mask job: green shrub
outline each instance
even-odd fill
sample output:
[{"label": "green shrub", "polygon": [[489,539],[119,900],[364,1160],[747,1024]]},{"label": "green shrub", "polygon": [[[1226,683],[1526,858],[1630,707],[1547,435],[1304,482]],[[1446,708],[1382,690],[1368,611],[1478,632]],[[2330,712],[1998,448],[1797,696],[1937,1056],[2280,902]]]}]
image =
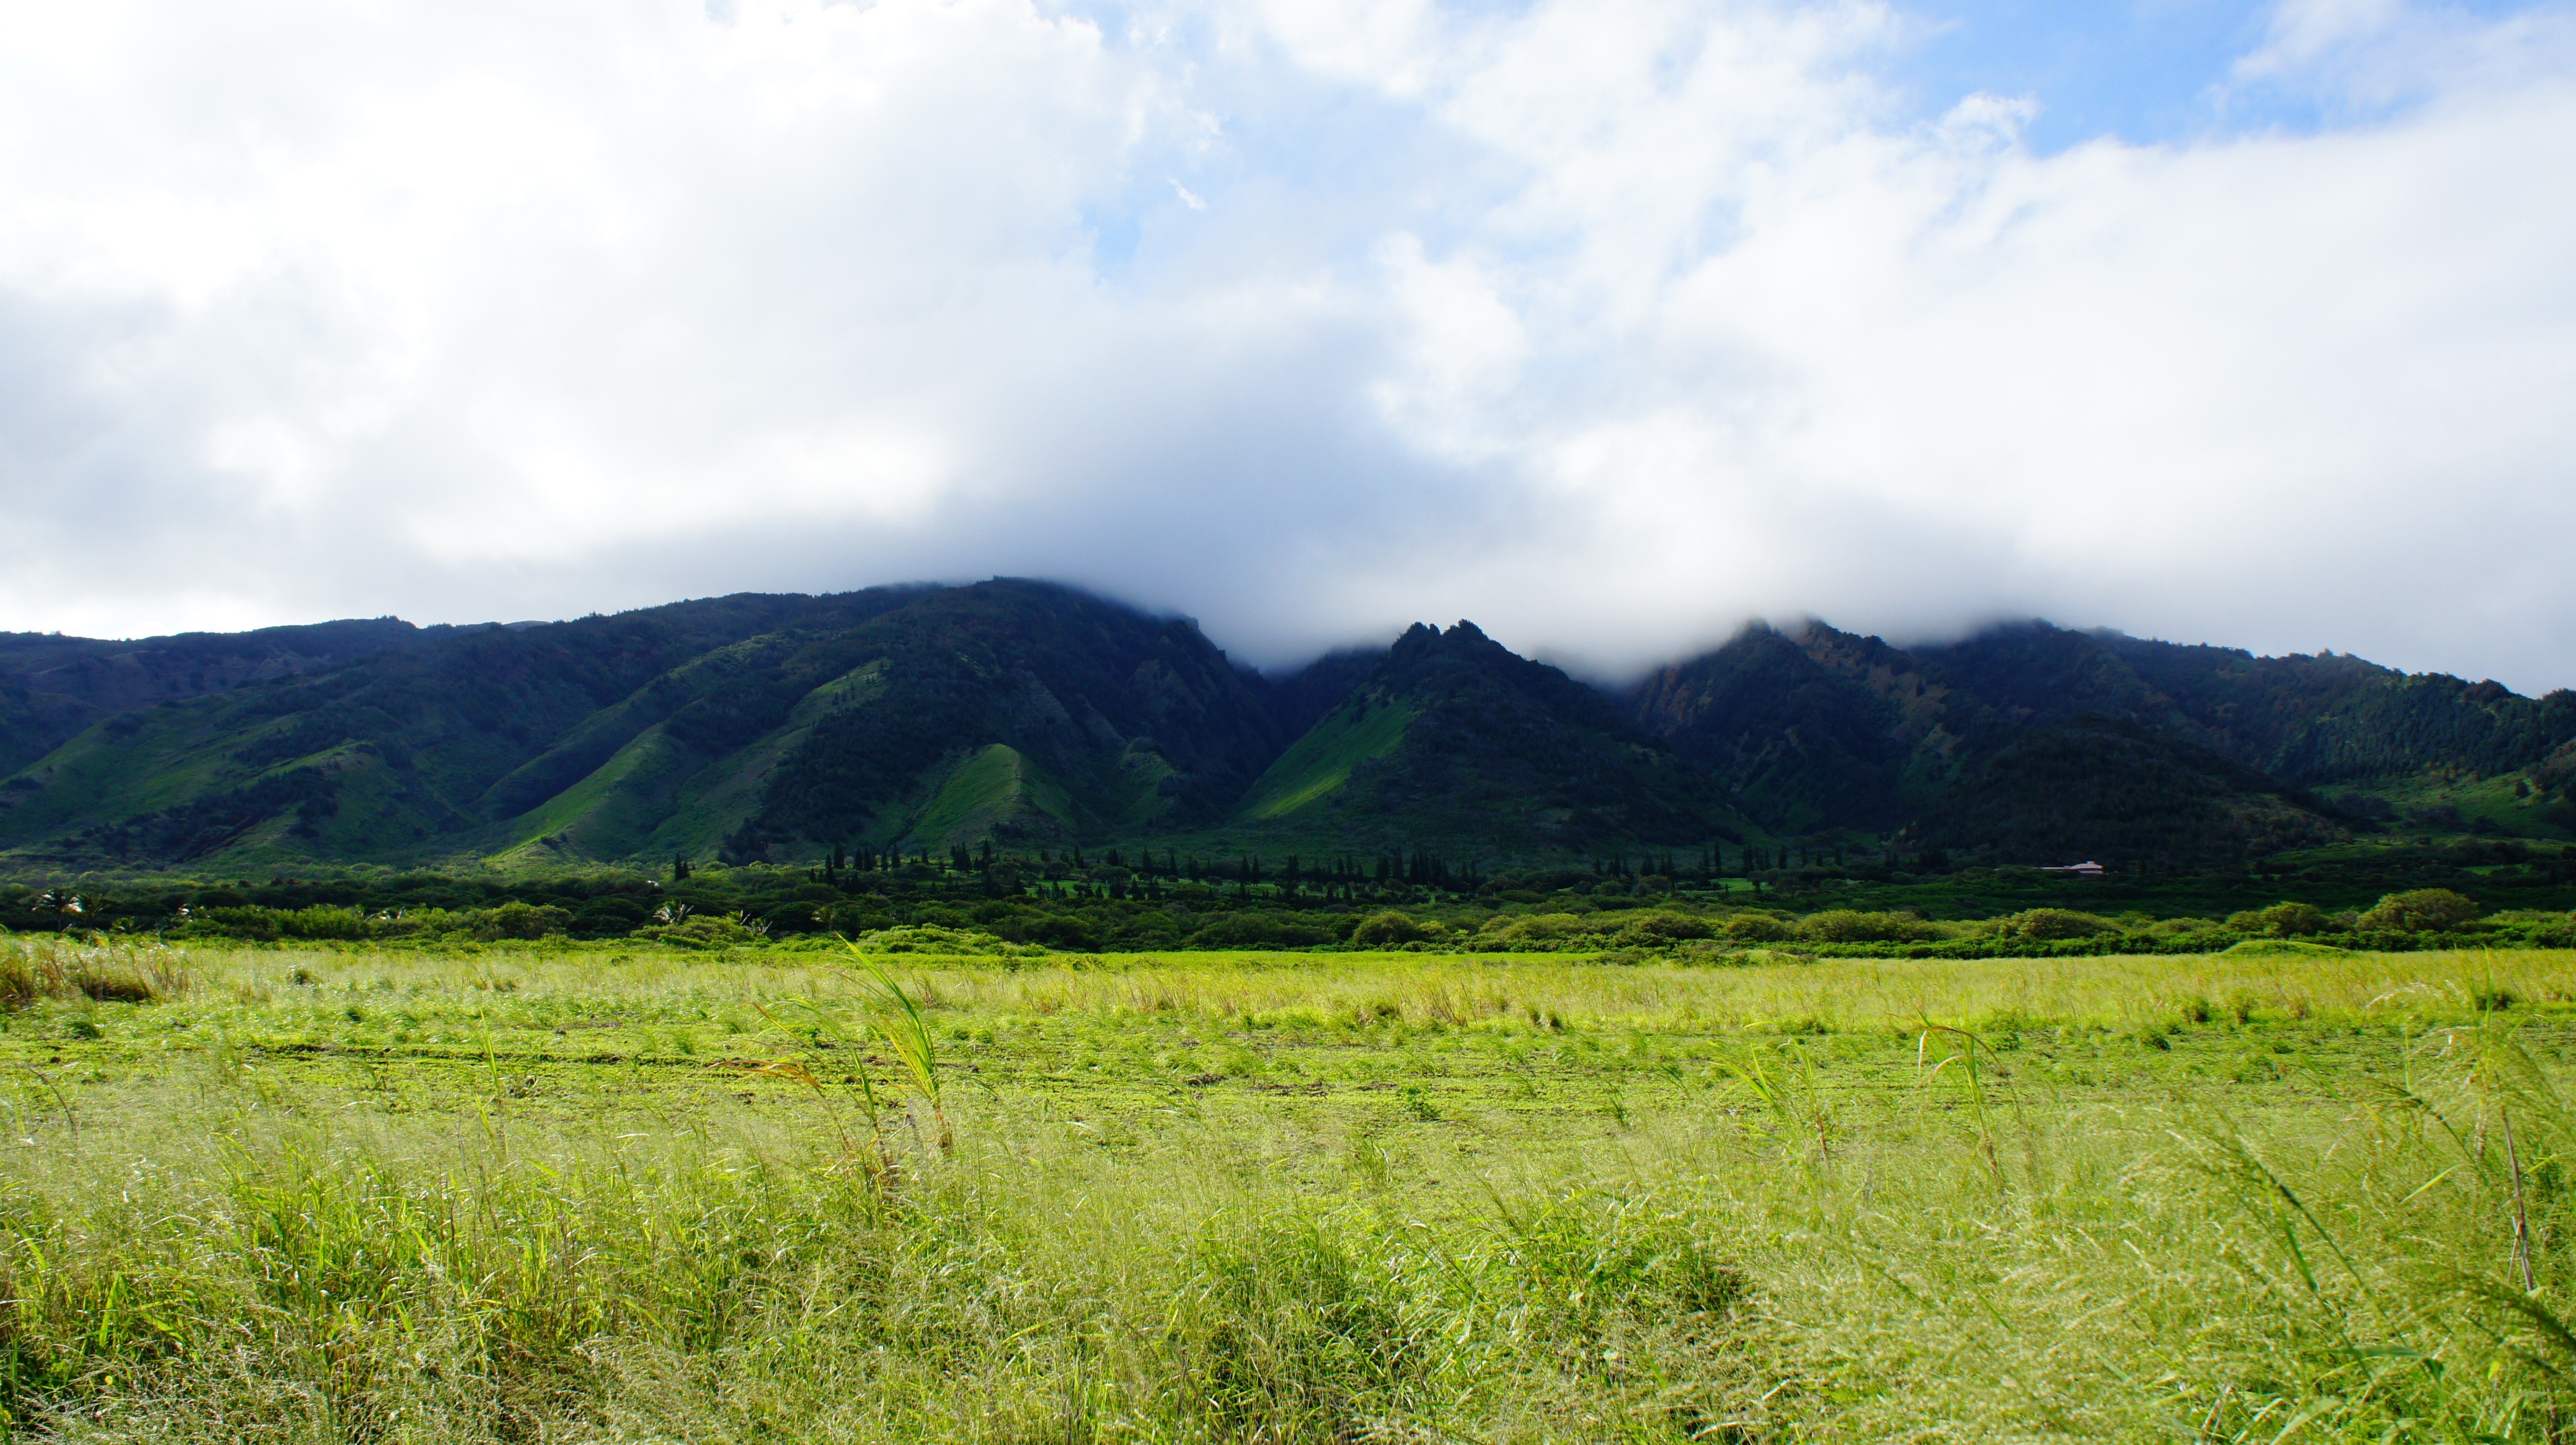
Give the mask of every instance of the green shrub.
[{"label": "green shrub", "polygon": [[2428,888],[2383,896],[2372,908],[2360,916],[2359,927],[2368,931],[2427,932],[2446,932],[2477,917],[2481,909],[2475,901],[2450,889]]},{"label": "green shrub", "polygon": [[1405,914],[1390,909],[1370,916],[1357,927],[1351,936],[1351,942],[1362,947],[1387,948],[1425,940],[1432,936],[1432,930]]},{"label": "green shrub", "polygon": [[2118,931],[2116,925],[2096,915],[2072,910],[2048,908],[2036,908],[1996,921],[2003,926],[2000,931],[2009,936],[2038,940],[2056,940],[2088,938]]},{"label": "green shrub", "polygon": [[2178,940],[2216,931],[2222,926],[2216,920],[2194,917],[2177,917],[2157,921],[2145,930],[2149,936],[2161,940]]},{"label": "green shrub", "polygon": [[1652,910],[1628,917],[1614,939],[1621,945],[1647,947],[1666,946],[1677,942],[1711,937],[1714,931],[1705,919],[1668,910]]},{"label": "green shrub", "polygon": [[1792,936],[1792,930],[1786,922],[1769,914],[1748,912],[1735,915],[1727,920],[1723,928],[1724,936],[1731,940],[1746,942],[1774,942],[1786,940]]},{"label": "green shrub", "polygon": [[1501,915],[1488,919],[1470,945],[1480,951],[1505,951],[1517,949],[1552,950],[1568,940],[1586,935],[1598,926],[1581,915],[1565,912],[1521,916]]},{"label": "green shrub", "polygon": [[2329,931],[2330,920],[2322,910],[2303,902],[2285,901],[2263,909],[2243,911],[2230,916],[2225,923],[2230,930],[2249,937],[2294,938],[2311,936]]},{"label": "green shrub", "polygon": [[2308,940],[2266,937],[2242,941],[2223,950],[2224,955],[2245,956],[2331,956],[2341,954],[2346,950]]},{"label": "green shrub", "polygon": [[564,934],[570,929],[573,915],[566,909],[549,905],[533,905],[518,900],[475,913],[472,928],[473,936],[480,941],[507,939],[533,940],[552,934]]},{"label": "green shrub", "polygon": [[591,935],[623,935],[644,924],[651,916],[650,911],[639,901],[611,895],[592,899],[573,914],[573,925],[578,932]]},{"label": "green shrub", "polygon": [[1011,943],[989,933],[922,925],[892,928],[870,933],[853,940],[853,946],[867,953],[915,954],[970,957],[1042,957],[1048,951],[1042,946]]},{"label": "green shrub", "polygon": [[1802,921],[1797,930],[1800,937],[1820,942],[1837,943],[1897,942],[1930,940],[1939,936],[1939,930],[1921,919],[1905,913],[1833,909],[1819,912]]},{"label": "green shrub", "polygon": [[1097,934],[1085,920],[1067,915],[1051,915],[1031,926],[1028,932],[1031,942],[1059,951],[1088,952],[1096,950],[1100,946]]},{"label": "green shrub", "polygon": [[276,929],[281,936],[309,940],[362,940],[370,936],[368,921],[357,909],[345,907],[313,906],[291,912],[277,912]]},{"label": "green shrub", "polygon": [[1334,934],[1327,928],[1266,913],[1231,913],[1210,922],[1188,938],[1191,947],[1219,949],[1252,949],[1276,947],[1302,947],[1334,942]]},{"label": "green shrub", "polygon": [[1487,923],[1485,931],[1501,933],[1517,941],[1537,941],[1561,939],[1586,932],[1590,926],[1582,915],[1565,911],[1516,917],[1498,916]]},{"label": "green shrub", "polygon": [[695,916],[670,924],[658,924],[635,930],[631,936],[637,939],[690,949],[717,949],[748,944],[756,941],[758,937],[729,918]]},{"label": "green shrub", "polygon": [[201,931],[258,941],[274,941],[281,936],[281,922],[285,916],[281,911],[252,906],[248,907],[223,907],[204,910],[193,918],[191,932]]}]

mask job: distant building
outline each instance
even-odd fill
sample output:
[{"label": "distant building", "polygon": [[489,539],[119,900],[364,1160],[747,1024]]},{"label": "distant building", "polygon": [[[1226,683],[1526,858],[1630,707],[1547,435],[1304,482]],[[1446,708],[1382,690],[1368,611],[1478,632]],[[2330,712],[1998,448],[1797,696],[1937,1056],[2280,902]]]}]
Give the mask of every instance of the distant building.
[{"label": "distant building", "polygon": [[2053,866],[2044,866],[2041,871],[2065,874],[2084,879],[2098,879],[2104,877],[2106,873],[2105,867],[2097,862],[2088,860],[2077,864]]}]

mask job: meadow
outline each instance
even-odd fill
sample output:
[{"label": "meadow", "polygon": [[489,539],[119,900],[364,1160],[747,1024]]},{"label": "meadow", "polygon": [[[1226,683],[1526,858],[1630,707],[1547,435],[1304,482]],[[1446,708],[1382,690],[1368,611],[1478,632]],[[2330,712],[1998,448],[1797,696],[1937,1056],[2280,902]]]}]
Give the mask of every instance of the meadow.
[{"label": "meadow", "polygon": [[0,938],[0,1384],[13,1436],[88,1441],[2560,1440],[2576,1412],[2570,1320],[2576,951],[1607,964],[1578,954],[1248,953],[970,958],[500,946],[477,952],[74,944]]}]

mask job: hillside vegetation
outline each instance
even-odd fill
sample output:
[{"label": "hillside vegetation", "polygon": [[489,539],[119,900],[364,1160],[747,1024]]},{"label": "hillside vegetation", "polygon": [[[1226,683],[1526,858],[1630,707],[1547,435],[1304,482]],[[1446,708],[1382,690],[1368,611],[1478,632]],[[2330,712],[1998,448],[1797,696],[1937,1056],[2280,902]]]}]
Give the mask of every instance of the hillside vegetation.
[{"label": "hillside vegetation", "polygon": [[534,866],[598,859],[739,856],[857,842],[939,847],[959,837],[1050,837],[1219,818],[1281,746],[1264,700],[1189,623],[1154,619],[1059,588],[995,582],[965,589],[889,589],[834,598],[731,598],[539,628],[481,630],[308,678],[122,715],[81,735],[0,789],[0,833],[37,860],[117,864],[244,858],[367,861],[494,856]]},{"label": "hillside vegetation", "polygon": [[0,637],[0,870],[33,881],[140,872],[277,876],[362,867],[497,867],[514,874],[699,862],[816,864],[837,850],[935,857],[953,849],[1178,848],[1208,856],[1438,856],[1460,877],[1652,852],[1699,858],[1800,849],[1936,871],[1943,865],[2102,862],[2119,871],[2236,870],[2286,851],[2397,837],[2576,839],[2576,693],[2524,699],[2494,684],[2398,673],[2344,656],[2270,658],[2022,623],[1911,650],[1812,623],[1789,633],[1759,625],[1616,696],[1512,653],[1469,623],[1410,629],[1387,648],[1339,652],[1277,679],[1236,666],[1194,626],[1048,583],[998,580],[967,587],[898,587],[825,597],[734,596],[559,623],[421,630],[391,619],[136,643]]},{"label": "hillside vegetation", "polygon": [[1653,673],[1631,695],[1641,718],[1684,757],[1716,773],[1764,826],[1784,833],[1901,832],[1923,843],[2010,862],[2062,862],[2085,856],[2196,867],[2231,864],[2401,820],[2455,833],[2475,819],[2391,806],[2387,792],[2449,792],[2484,779],[2503,779],[2513,806],[2485,810],[2485,830],[2561,840],[2575,836],[2576,692],[2526,700],[2493,683],[2403,674],[2337,654],[2277,658],[2028,624],[1997,627],[1951,644],[1904,649],[1811,622],[1791,634],[1756,625],[1716,651]]}]

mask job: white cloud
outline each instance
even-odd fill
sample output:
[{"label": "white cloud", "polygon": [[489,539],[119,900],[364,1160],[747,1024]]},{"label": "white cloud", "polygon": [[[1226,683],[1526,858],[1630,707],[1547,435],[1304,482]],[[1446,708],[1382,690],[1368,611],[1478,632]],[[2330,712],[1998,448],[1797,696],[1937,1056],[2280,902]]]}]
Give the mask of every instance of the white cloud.
[{"label": "white cloud", "polygon": [[428,619],[571,614],[700,593],[1013,572],[1063,576],[1201,615],[1220,640],[1270,659],[1417,618],[1474,617],[1512,644],[1623,669],[1707,638],[1755,609],[1915,634],[2012,611],[2271,648],[2332,646],[2539,687],[2576,682],[2576,587],[2551,549],[2576,521],[2576,273],[2576,43],[2556,9],[2483,20],[2381,0],[2289,0],[2225,84],[2313,94],[2323,126],[2034,155],[2019,140],[2034,100],[1978,95],[1918,120],[1874,76],[1916,29],[1899,7],[1549,0],[1508,12],[1319,3],[1103,14],[1017,0],[337,6],[282,0],[215,6],[0,6],[0,495],[20,544],[0,582],[0,625],[119,633],[393,611]]}]

